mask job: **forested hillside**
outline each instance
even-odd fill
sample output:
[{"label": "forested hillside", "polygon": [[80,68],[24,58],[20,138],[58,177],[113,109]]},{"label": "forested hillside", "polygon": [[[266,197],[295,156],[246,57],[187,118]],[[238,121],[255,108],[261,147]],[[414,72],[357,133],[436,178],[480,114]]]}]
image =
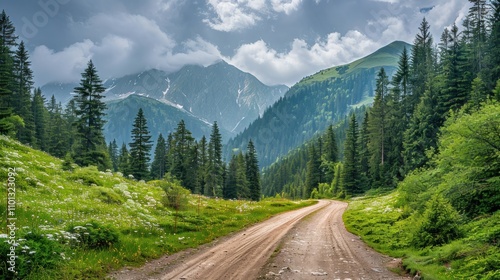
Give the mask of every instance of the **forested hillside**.
[{"label": "forested hillside", "polygon": [[243,149],[249,139],[253,139],[256,145],[260,164],[265,167],[276,161],[276,159],[287,154],[291,150],[312,138],[315,134],[323,131],[329,125],[343,119],[352,108],[371,103],[373,98],[375,82],[374,78],[378,70],[383,66],[389,73],[393,73],[396,69],[398,57],[405,47],[410,48],[408,44],[401,42],[395,42],[372,54],[350,64],[327,69],[305,78],[290,89],[286,95],[265,112],[263,116],[255,121],[243,132],[228,142],[225,154],[229,158],[233,151]]}]

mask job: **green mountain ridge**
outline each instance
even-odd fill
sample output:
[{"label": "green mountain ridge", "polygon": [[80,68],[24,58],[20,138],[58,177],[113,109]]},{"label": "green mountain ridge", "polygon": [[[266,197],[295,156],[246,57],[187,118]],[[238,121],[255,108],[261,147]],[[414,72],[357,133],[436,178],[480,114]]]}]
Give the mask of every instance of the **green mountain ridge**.
[{"label": "green mountain ridge", "polygon": [[267,167],[293,149],[312,138],[316,134],[325,130],[328,125],[342,120],[351,109],[372,103],[376,73],[383,66],[390,77],[396,70],[399,57],[405,46],[408,50],[412,46],[402,41],[396,41],[365,57],[357,60],[349,64],[328,68],[305,78],[290,88],[288,92],[245,130],[229,141],[225,151],[227,158],[234,152],[243,149],[250,138],[256,142],[257,151],[261,167]]}]

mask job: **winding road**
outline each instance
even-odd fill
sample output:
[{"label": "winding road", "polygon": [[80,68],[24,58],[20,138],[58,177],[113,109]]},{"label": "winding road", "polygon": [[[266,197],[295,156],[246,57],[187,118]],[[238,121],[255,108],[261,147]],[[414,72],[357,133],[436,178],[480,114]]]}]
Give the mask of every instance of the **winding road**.
[{"label": "winding road", "polygon": [[118,271],[112,274],[111,278],[123,280],[142,279],[190,279],[240,279],[244,280],[255,279],[409,279],[397,275],[388,270],[386,266],[392,259],[381,255],[369,248],[356,236],[346,231],[342,219],[347,203],[335,201],[321,200],[315,205],[280,214],[212,244],[201,249],[182,252],[153,261],[138,269]]}]

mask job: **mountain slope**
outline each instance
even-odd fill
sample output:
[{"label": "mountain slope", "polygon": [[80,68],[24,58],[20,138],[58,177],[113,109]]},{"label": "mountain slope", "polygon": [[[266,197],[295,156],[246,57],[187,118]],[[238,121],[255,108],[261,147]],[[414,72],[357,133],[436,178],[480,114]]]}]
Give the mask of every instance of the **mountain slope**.
[{"label": "mountain slope", "polygon": [[351,109],[372,103],[376,74],[382,66],[390,76],[395,72],[399,56],[405,46],[410,49],[411,45],[399,41],[396,41],[366,57],[345,65],[329,68],[307,77],[295,85],[260,118],[250,125],[245,131],[229,141],[225,151],[228,158],[233,151],[244,148],[249,139],[253,139],[256,145],[261,167],[265,167],[276,161],[279,157],[285,155],[291,150],[311,138],[317,133],[323,131],[330,124],[341,120]]},{"label": "mountain slope", "polygon": [[[154,69],[131,75],[104,81],[106,100],[113,100],[123,98],[133,94],[140,94],[175,106],[211,123],[216,120],[220,127],[235,133],[239,133],[276,101],[286,93],[288,86],[266,86],[250,74],[244,72],[222,61],[206,67],[194,65],[188,65],[176,72],[168,74],[163,71]],[[59,84],[54,83],[43,86],[42,90],[47,98],[54,94],[58,100],[64,103],[68,101],[71,93],[76,84]]]},{"label": "mountain slope", "polygon": [[[161,132],[166,139],[167,135],[175,130],[179,121],[184,120],[188,128],[196,139],[200,139],[204,135],[209,136],[212,128],[211,124],[203,121],[192,115],[191,115],[180,109],[153,99],[137,95],[131,95],[126,98],[117,100],[108,101],[105,119],[107,121],[104,127],[104,131],[105,137],[108,142],[115,139],[120,146],[123,142],[127,144],[131,142],[131,135],[132,125],[139,109],[142,108],[145,115],[152,140],[155,142]],[[223,139],[227,140],[230,134],[227,130],[221,129],[221,134],[223,135]]]}]

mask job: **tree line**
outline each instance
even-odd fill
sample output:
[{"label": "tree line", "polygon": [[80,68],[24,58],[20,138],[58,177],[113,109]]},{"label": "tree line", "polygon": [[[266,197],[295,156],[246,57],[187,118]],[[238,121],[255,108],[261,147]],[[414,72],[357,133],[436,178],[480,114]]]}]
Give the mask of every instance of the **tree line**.
[{"label": "tree line", "polygon": [[[373,188],[394,188],[404,178],[414,170],[428,166],[433,156],[439,153],[438,141],[441,129],[449,118],[460,110],[471,113],[477,111],[489,100],[500,100],[500,1],[492,1],[490,5],[484,0],[474,0],[460,32],[456,24],[444,30],[437,46],[430,32],[430,24],[423,18],[411,50],[404,49],[399,60],[397,70],[391,80],[382,67],[377,74],[374,101],[370,109],[361,109],[351,113],[348,119],[336,126],[337,130],[335,134],[342,152],[338,162],[332,164],[325,160],[325,153],[321,152],[324,139],[332,135],[331,126],[324,135],[308,143],[308,153],[303,147],[289,157],[265,170],[263,178],[265,194],[271,188],[291,197],[296,197],[298,193],[303,197],[320,194],[342,197],[359,194]],[[274,178],[285,178],[280,186],[269,186],[277,182]]]},{"label": "tree line", "polygon": [[179,122],[176,130],[165,139],[161,133],[157,140],[152,163],[150,153],[153,145],[143,110],[139,110],[132,126],[132,141],[127,145],[123,142],[120,148],[114,139],[107,145],[103,134],[104,120],[106,105],[103,101],[105,88],[91,59],[81,76],[80,84],[74,90],[75,95],[64,108],[52,96],[50,102],[46,101],[40,88],[33,89],[33,72],[30,68],[31,64],[24,42],[17,43],[14,26],[6,12],[2,11],[0,19],[0,133],[14,138],[27,145],[64,159],[66,169],[71,169],[72,163],[82,166],[95,165],[101,170],[108,169],[121,172],[138,180],[159,179],[169,176],[175,179],[192,192],[217,197],[259,200],[261,196],[260,191],[260,177],[256,151],[252,141],[248,141],[247,152],[235,155],[228,165],[222,159],[222,138],[216,121],[213,125],[209,141],[204,137],[199,141],[195,140],[183,121]]}]

